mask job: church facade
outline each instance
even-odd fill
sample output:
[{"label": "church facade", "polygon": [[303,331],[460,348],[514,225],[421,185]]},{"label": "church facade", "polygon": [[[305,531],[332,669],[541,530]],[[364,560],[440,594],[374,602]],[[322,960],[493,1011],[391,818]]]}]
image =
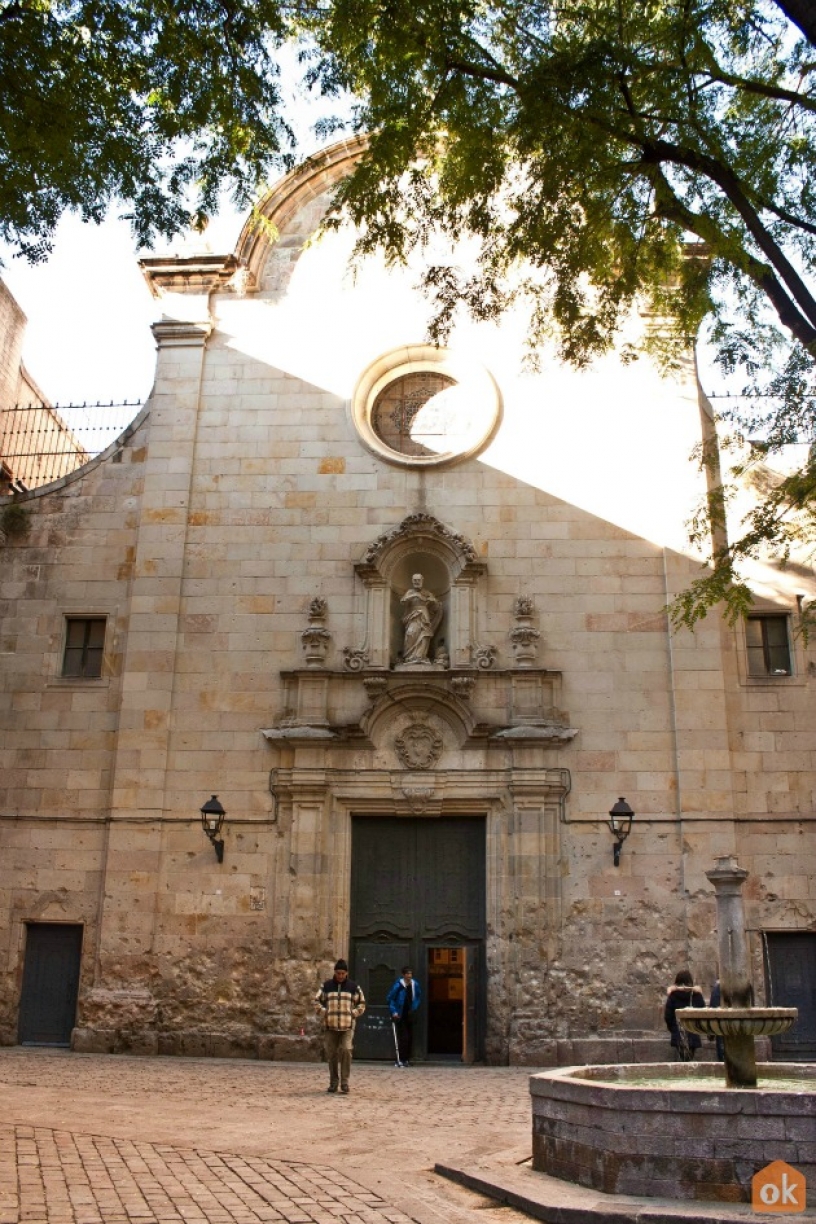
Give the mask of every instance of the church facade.
[{"label": "church facade", "polygon": [[[388,269],[372,259],[349,271],[350,233],[314,238],[332,188],[359,151],[352,143],[327,150],[287,177],[263,202],[269,225],[245,228],[234,254],[144,259],[143,271],[161,304],[154,392],[118,443],[77,472],[21,498],[29,530],[3,545],[2,660],[3,771],[0,780],[0,1042],[66,1045],[78,1050],[314,1059],[320,1049],[311,998],[336,957],[346,956],[370,1003],[355,1040],[358,1057],[393,1059],[385,992],[405,963],[424,986],[417,1057],[535,1065],[667,1058],[661,1000],[677,969],[689,967],[706,994],[717,975],[713,893],[705,873],[725,854],[750,871],[745,901],[757,999],[801,1006],[801,1021],[777,1055],[816,1058],[816,652],[794,633],[799,605],[816,597],[812,568],[761,571],[752,616],[734,629],[712,614],[694,632],[671,633],[664,606],[700,572],[683,527],[706,488],[688,455],[713,424],[692,365],[669,380],[643,360],[625,366],[613,356],[578,374],[544,355],[538,373],[522,368],[523,320],[510,314],[497,325],[460,320],[445,349],[424,342],[428,306],[416,289],[418,268]],[[623,838],[610,827],[612,809],[623,815]]]}]

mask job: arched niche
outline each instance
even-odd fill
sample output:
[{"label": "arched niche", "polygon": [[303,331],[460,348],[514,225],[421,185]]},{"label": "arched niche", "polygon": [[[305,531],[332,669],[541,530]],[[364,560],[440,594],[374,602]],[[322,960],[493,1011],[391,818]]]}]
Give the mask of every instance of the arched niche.
[{"label": "arched niche", "polygon": [[409,680],[391,692],[385,693],[373,703],[361,721],[361,726],[368,739],[379,749],[385,745],[394,726],[405,721],[437,724],[445,730],[445,739],[456,749],[461,748],[474,733],[476,718],[468,702],[441,687],[429,691],[419,676],[413,683]]},{"label": "arched niche", "polygon": [[[366,635],[368,665],[374,668],[416,668],[418,669],[473,666],[472,650],[477,634],[477,584],[486,567],[479,559],[472,544],[430,515],[420,512],[407,516],[402,523],[373,542],[355,568],[368,591]],[[439,604],[440,616],[432,637],[428,663],[407,663],[403,661],[405,596],[416,574],[422,574],[422,586],[433,594]]]}]

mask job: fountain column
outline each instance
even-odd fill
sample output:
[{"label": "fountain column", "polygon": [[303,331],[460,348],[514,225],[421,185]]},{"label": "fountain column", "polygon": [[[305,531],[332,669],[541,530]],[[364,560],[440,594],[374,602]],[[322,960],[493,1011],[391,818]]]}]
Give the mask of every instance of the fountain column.
[{"label": "fountain column", "polygon": [[[739,867],[735,857],[729,855],[717,859],[714,869],[706,873],[715,891],[717,914],[719,965],[722,1006],[728,1008],[750,1008],[753,1004],[753,991],[749,971],[749,959],[742,889],[749,872]],[[750,1032],[723,1036],[726,1081],[729,1086],[744,1087],[757,1087],[755,1037]]]}]

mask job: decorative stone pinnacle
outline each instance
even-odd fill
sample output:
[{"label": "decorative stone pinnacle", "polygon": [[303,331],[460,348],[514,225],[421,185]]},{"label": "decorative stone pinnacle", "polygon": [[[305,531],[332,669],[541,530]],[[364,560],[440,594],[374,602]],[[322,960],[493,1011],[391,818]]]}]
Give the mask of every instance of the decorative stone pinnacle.
[{"label": "decorative stone pinnacle", "polygon": [[327,601],[321,597],[315,597],[310,601],[308,616],[309,623],[307,627],[301,634],[301,641],[306,657],[306,666],[310,668],[317,668],[325,666],[326,655],[331,638],[331,634],[323,625],[327,612]]},{"label": "decorative stone pinnacle", "polygon": [[536,660],[540,632],[532,623],[535,610],[534,600],[529,596],[525,595],[517,597],[514,606],[514,615],[517,623],[509,634],[515,658],[515,662],[518,667],[532,667]]}]

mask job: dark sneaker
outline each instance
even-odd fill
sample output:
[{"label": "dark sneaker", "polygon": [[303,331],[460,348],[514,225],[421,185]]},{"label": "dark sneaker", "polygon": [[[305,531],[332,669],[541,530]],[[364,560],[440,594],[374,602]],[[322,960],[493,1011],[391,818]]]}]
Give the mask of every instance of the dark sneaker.
[{"label": "dark sneaker", "polygon": [[345,1094],[349,1094],[349,1085],[345,1084],[341,1086],[341,1092]]},{"label": "dark sneaker", "polygon": [[331,1085],[326,1089],[327,1093],[337,1093],[338,1089],[337,1085]]}]

